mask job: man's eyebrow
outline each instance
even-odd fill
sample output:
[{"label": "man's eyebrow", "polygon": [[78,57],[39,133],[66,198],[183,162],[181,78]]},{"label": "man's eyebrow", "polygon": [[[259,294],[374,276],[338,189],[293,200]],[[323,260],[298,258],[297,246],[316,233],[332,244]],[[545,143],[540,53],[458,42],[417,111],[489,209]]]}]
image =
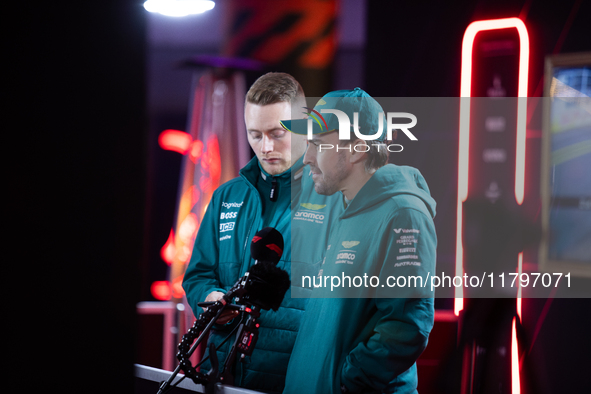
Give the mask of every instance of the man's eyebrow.
[{"label": "man's eyebrow", "polygon": [[316,143],[326,143],[325,139],[325,135],[315,135],[312,137],[312,141],[314,141]]},{"label": "man's eyebrow", "polygon": [[276,128],[268,129],[262,131],[258,129],[247,129],[247,132],[257,132],[261,133],[265,132],[269,133],[279,131],[285,132],[288,131],[281,127],[274,127]]}]

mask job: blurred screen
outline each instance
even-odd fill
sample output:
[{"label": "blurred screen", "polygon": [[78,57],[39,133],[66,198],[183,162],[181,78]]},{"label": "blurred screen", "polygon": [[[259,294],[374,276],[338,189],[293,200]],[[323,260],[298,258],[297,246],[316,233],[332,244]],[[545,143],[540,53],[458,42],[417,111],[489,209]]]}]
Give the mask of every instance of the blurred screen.
[{"label": "blurred screen", "polygon": [[568,261],[589,263],[588,269],[591,270],[591,100],[589,96],[591,92],[591,66],[562,66],[553,68],[549,90],[550,104],[548,129],[549,147],[549,166],[544,169],[549,177],[549,196],[548,259],[555,261]]}]

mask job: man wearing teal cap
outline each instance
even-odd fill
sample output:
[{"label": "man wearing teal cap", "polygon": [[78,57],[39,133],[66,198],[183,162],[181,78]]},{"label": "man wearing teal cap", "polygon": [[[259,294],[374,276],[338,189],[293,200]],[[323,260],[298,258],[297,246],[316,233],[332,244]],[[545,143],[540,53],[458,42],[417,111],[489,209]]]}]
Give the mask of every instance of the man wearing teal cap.
[{"label": "man wearing teal cap", "polygon": [[332,92],[323,97],[311,111],[310,119],[282,121],[283,127],[297,134],[308,135],[309,146],[303,160],[311,169],[316,193],[330,195],[340,192],[346,209],[335,220],[330,232],[324,259],[317,276],[309,281],[313,288],[289,364],[284,394],[299,393],[416,393],[418,381],[415,362],[426,346],[434,318],[433,295],[428,286],[423,288],[417,284],[435,274],[436,238],[434,225],[435,201],[431,198],[427,184],[418,170],[410,167],[388,164],[386,117],[380,105],[363,90],[357,88],[353,90]]}]

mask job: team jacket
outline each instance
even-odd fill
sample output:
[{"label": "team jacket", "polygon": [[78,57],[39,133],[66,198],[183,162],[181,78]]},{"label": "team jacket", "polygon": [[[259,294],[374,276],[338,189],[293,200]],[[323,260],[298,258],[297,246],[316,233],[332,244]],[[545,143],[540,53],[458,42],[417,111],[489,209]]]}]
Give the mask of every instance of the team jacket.
[{"label": "team jacket", "polygon": [[[263,228],[269,226],[276,228],[283,236],[285,245],[283,255],[277,266],[290,273],[292,269],[292,249],[299,249],[298,260],[293,262],[294,270],[304,273],[321,263],[329,226],[330,210],[342,209],[342,203],[338,205],[330,202],[339,198],[317,195],[313,190],[313,184],[308,168],[303,166],[301,157],[286,173],[275,176],[271,176],[262,171],[255,156],[240,172],[240,176],[222,185],[215,191],[201,224],[183,283],[188,302],[197,317],[203,310],[196,303],[204,301],[206,296],[213,291],[226,292],[255,263],[250,254],[250,244],[254,235]],[[301,297],[307,290],[296,287],[288,291],[278,311],[263,311],[259,320],[261,325],[255,349],[251,356],[235,364],[234,385],[264,392],[282,392],[287,366],[307,299],[292,297],[292,292]],[[238,322],[234,321],[223,326],[215,325],[210,335],[210,341],[219,345]],[[232,336],[218,351],[218,359],[222,364],[234,339]],[[268,199],[273,180],[277,182],[278,200],[273,202]],[[202,367],[202,371],[211,369],[207,361]],[[320,247],[316,248],[309,243],[312,238]],[[263,216],[263,209],[270,210]]]},{"label": "team jacket", "polygon": [[436,236],[432,218],[435,214],[435,201],[431,198],[425,180],[415,168],[390,165],[379,168],[333,224],[326,250],[326,256],[314,284],[313,297],[309,300],[290,362],[284,393],[339,394],[343,385],[350,393],[415,393],[417,387],[416,360],[425,348],[434,318],[433,298],[428,285],[426,289],[408,281],[406,287],[388,286],[405,283],[401,280],[394,282],[393,277],[415,278],[419,283],[435,273],[436,249]]}]

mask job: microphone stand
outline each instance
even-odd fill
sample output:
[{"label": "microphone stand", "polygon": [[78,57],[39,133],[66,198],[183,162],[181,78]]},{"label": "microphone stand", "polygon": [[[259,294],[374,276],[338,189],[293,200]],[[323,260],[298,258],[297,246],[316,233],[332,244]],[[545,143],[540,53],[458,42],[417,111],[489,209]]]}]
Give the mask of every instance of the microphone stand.
[{"label": "microphone stand", "polygon": [[[179,364],[167,381],[163,382],[159,388],[158,394],[164,394],[174,387],[171,383],[181,370],[196,384],[204,384],[206,394],[214,393],[215,384],[219,381],[226,384],[233,384],[234,380],[231,367],[239,351],[243,357],[251,355],[257,342],[259,325],[257,320],[260,316],[260,309],[277,309],[279,305],[275,306],[273,302],[263,301],[259,298],[261,294],[260,290],[255,290],[256,286],[270,283],[265,279],[247,271],[221,299],[213,303],[199,303],[198,306],[208,306],[195,322],[193,326],[182,338],[177,356]],[[247,312],[249,316],[246,322],[241,319],[235,341],[226,359],[221,371],[219,371],[217,355],[215,345],[211,343],[209,351],[212,367],[208,374],[197,371],[191,364],[190,357],[199,345],[226,307],[238,308],[241,312]],[[237,302],[242,298],[244,305],[240,306],[229,303],[235,298]],[[280,270],[287,278],[287,282],[289,285],[289,276],[284,271]],[[258,259],[257,259],[253,267],[257,267]],[[261,272],[266,272],[264,266]],[[197,338],[194,344],[189,346]],[[283,298],[282,294],[279,304]]]},{"label": "microphone stand", "polygon": [[[162,382],[157,394],[163,394],[173,388],[172,382],[181,370],[185,371],[185,375],[193,380],[195,384],[201,384],[205,386],[205,393],[213,394],[215,385],[218,381],[223,384],[234,385],[234,377],[232,373],[232,366],[238,352],[242,354],[241,358],[252,354],[257,341],[259,324],[257,320],[260,315],[259,307],[255,305],[250,306],[230,304],[223,304],[218,301],[214,303],[201,303],[205,306],[210,305],[195,323],[193,327],[183,337],[178,354],[179,364],[167,381]],[[215,345],[211,343],[209,351],[212,367],[211,371],[207,374],[196,371],[189,360],[190,357],[197,348],[211,328],[221,313],[227,307],[236,308],[242,312],[246,312],[249,316],[246,322],[241,322],[238,328],[235,340],[221,370],[218,369],[218,363]],[[189,345],[200,331],[201,333],[189,350]],[[208,321],[207,325],[203,328],[203,322]]]},{"label": "microphone stand", "polygon": [[[184,335],[180,344],[177,356],[179,363],[168,380],[164,381],[160,386],[157,394],[164,394],[172,388],[171,383],[182,369],[186,376],[192,379],[195,384],[201,384],[205,385],[206,393],[213,393],[214,386],[220,376],[217,366],[218,362],[215,349],[210,349],[210,356],[212,360],[212,369],[208,374],[204,374],[195,370],[189,359],[198,346],[221,314],[230,305],[229,302],[235,297],[240,297],[246,293],[245,286],[250,274],[247,272],[224,296],[221,301],[216,301],[205,310],[195,322],[192,328]],[[224,375],[221,379],[233,380],[228,371],[228,357],[224,365]],[[250,313],[254,312],[257,317],[261,315],[257,308],[240,307]],[[237,338],[241,338],[244,325],[242,323]],[[233,347],[233,357],[235,357],[236,343]],[[189,349],[189,344],[193,342],[197,336],[197,340]],[[258,334],[258,323],[256,328]],[[253,349],[249,349],[251,354]]]},{"label": "microphone stand", "polygon": [[[207,385],[210,380],[207,375],[196,371],[191,365],[189,358],[197,348],[205,336],[211,329],[214,323],[224,310],[227,304],[217,301],[203,312],[195,322],[192,328],[183,336],[183,340],[179,346],[179,352],[177,356],[180,362],[167,381],[162,382],[159,388],[158,394],[163,394],[172,388],[171,383],[181,370],[184,370],[187,376],[191,378],[196,384],[202,384]],[[187,343],[193,340],[198,334],[199,336],[191,348],[187,350],[189,346]],[[217,374],[217,371],[209,371]],[[209,323],[205,324],[206,320]]]},{"label": "microphone stand", "polygon": [[241,352],[241,359],[252,354],[255,345],[258,338],[258,330],[259,324],[257,320],[260,315],[259,309],[255,304],[250,307],[243,307],[242,309],[249,314],[247,321],[241,323],[236,336],[236,339],[227,357],[220,375],[219,379],[223,384],[230,385],[234,385],[234,377],[231,371],[232,366],[238,352]]}]

